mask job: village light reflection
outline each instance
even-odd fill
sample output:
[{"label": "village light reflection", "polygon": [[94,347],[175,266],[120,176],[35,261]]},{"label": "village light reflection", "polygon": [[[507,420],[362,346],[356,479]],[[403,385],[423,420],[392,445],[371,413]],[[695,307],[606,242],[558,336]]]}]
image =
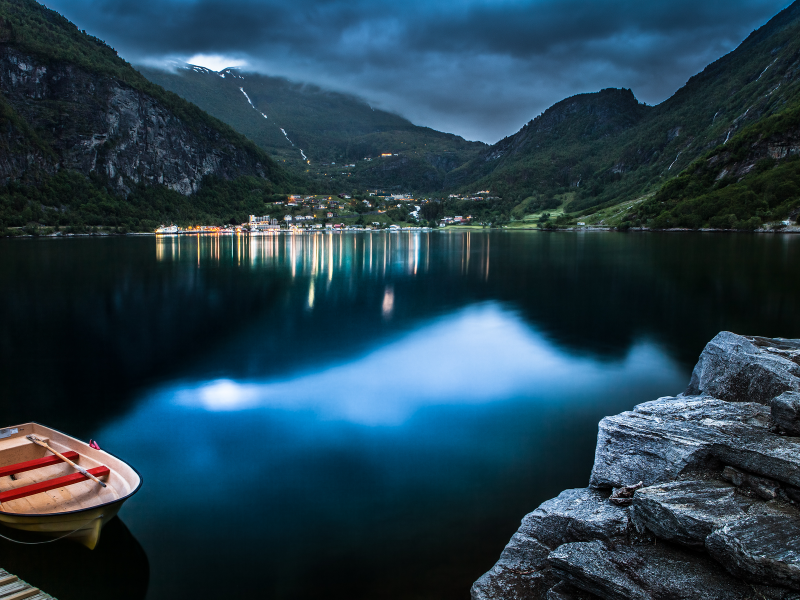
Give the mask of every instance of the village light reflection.
[{"label": "village light reflection", "polygon": [[387,286],[386,291],[385,289],[382,305],[382,312],[384,319],[391,318],[394,307],[394,292],[392,288]]},{"label": "village light reflection", "polygon": [[[224,260],[243,268],[288,270],[292,278],[324,277],[330,284],[337,275],[357,278],[370,277],[380,279],[391,279],[400,276],[416,277],[429,271],[432,236],[442,236],[451,266],[463,276],[476,276],[487,283],[490,273],[491,236],[487,234],[410,231],[398,233],[382,232],[317,232],[258,235],[212,233],[187,235],[158,235],[155,241],[156,261],[163,263],[170,262],[181,263],[181,247],[185,246],[183,256],[191,256],[193,268],[202,268],[207,262],[219,266]],[[472,235],[478,236],[473,244]]]}]

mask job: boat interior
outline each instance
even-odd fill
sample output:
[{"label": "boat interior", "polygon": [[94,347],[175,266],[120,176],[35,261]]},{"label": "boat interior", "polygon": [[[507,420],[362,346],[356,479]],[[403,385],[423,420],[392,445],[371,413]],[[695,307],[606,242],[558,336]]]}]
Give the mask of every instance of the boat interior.
[{"label": "boat interior", "polygon": [[[140,486],[140,477],[128,464],[104,451],[37,423],[27,423],[0,430],[0,512],[9,514],[28,515],[55,514],[86,509],[122,499],[134,492]],[[63,461],[45,448],[27,439],[27,435],[33,435],[105,483],[106,488],[79,473],[74,467]]]}]

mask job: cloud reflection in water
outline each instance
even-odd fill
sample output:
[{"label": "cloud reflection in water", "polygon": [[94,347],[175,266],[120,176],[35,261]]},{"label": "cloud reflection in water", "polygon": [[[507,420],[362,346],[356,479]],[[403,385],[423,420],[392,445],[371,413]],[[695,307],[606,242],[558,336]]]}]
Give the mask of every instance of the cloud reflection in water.
[{"label": "cloud reflection in water", "polygon": [[644,342],[634,345],[623,361],[603,362],[588,356],[578,358],[559,349],[530,327],[515,313],[496,303],[483,303],[437,320],[354,360],[278,380],[256,381],[213,380],[165,391],[177,405],[209,411],[235,411],[261,408],[312,412],[322,419],[342,420],[363,425],[401,425],[419,409],[430,406],[489,403],[522,396],[551,401],[587,392],[598,386],[607,387],[620,377],[624,380],[652,377],[654,370],[673,371],[678,370],[655,345]]}]

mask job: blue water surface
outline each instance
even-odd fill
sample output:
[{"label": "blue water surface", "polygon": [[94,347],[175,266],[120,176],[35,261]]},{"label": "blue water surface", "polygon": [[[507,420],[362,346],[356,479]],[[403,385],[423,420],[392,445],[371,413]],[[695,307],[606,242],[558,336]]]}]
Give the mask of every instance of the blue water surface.
[{"label": "blue water surface", "polygon": [[[721,328],[763,335],[797,336],[799,244],[787,236],[753,236],[404,232],[389,233],[133,238],[14,241],[0,245],[6,287],[2,308],[9,327],[2,338],[4,403],[10,421],[38,420],[82,437],[92,437],[136,467],[144,476],[144,488],[124,506],[119,527],[112,527],[88,561],[126,562],[138,568],[115,567],[118,578],[141,578],[126,598],[225,597],[242,594],[273,598],[468,598],[470,584],[493,564],[524,515],[563,489],[588,484],[599,418],[684,389],[701,346]],[[29,580],[48,582],[60,599],[93,597],[79,582],[55,577],[30,553],[15,559]],[[13,550],[2,544],[0,562]]]}]

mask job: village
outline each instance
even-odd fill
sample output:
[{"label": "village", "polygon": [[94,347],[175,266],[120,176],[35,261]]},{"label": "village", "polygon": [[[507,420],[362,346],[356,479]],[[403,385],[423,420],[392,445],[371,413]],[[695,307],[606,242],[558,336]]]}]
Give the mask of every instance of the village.
[{"label": "village", "polygon": [[[155,230],[155,234],[201,234],[234,233],[254,235],[285,233],[336,231],[373,231],[428,230],[455,225],[468,225],[474,220],[471,215],[438,216],[433,219],[424,219],[424,207],[430,203],[441,203],[443,199],[425,198],[417,199],[408,194],[386,193],[381,190],[374,190],[363,194],[313,195],[290,194],[283,199],[265,203],[270,213],[263,215],[250,215],[247,221],[235,224],[197,224],[184,227],[173,224],[163,224]],[[449,196],[450,200],[485,200],[489,191]]]}]

